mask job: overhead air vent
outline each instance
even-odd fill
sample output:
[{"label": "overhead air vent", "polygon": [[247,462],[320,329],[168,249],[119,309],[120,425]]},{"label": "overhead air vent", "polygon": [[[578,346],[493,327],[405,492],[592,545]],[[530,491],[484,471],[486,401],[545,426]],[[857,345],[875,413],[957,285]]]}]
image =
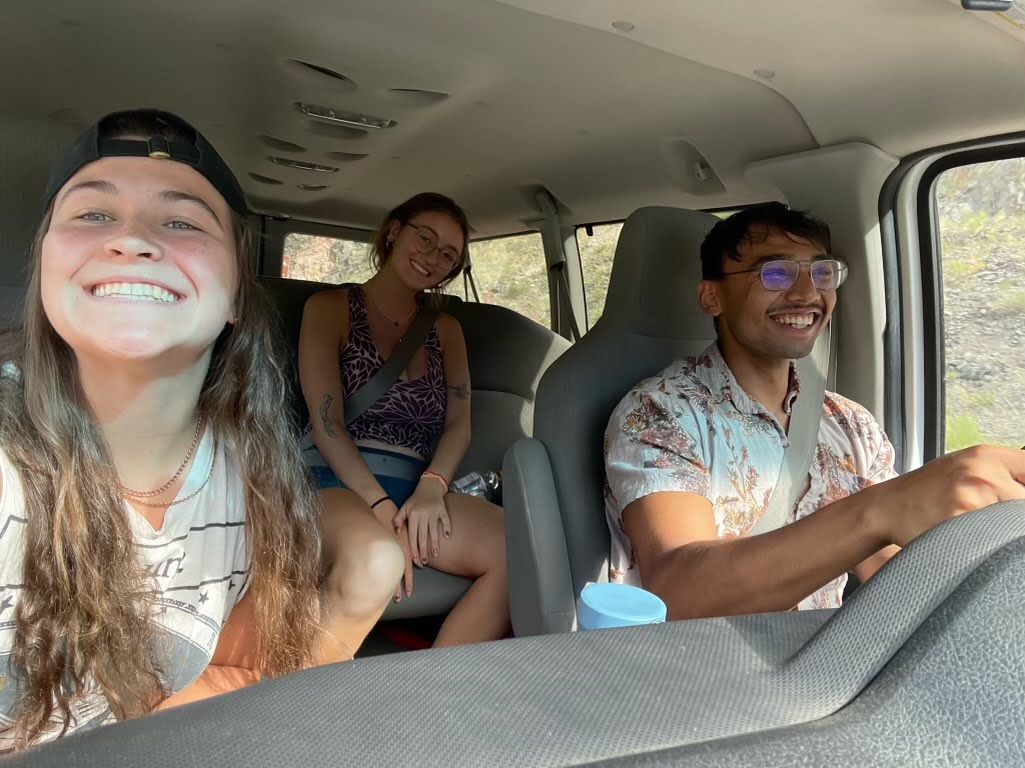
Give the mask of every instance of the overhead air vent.
[{"label": "overhead air vent", "polygon": [[346,91],[352,91],[357,89],[357,84],[350,78],[340,73],[325,67],[296,59],[286,59],[286,66],[294,72],[302,75],[315,77],[320,80],[329,79],[337,86]]},{"label": "overhead air vent", "polygon": [[283,185],[282,181],[256,173],[250,172],[248,175],[254,180],[262,184],[271,185]]},{"label": "overhead air vent", "polygon": [[323,165],[295,160],[281,157],[271,156],[268,159],[275,164],[296,169],[321,173],[333,173],[339,170],[337,167]]},{"label": "overhead air vent", "polygon": [[340,140],[351,141],[365,138],[369,133],[365,130],[357,129],[342,125],[314,120],[309,120],[306,124],[307,130],[314,135],[334,140]]},{"label": "overhead air vent", "polygon": [[341,162],[353,162],[361,160],[369,156],[366,154],[335,151],[327,153],[326,156],[330,159]]},{"label": "overhead air vent", "polygon": [[296,107],[303,113],[311,117],[351,127],[362,129],[384,129],[396,125],[395,121],[389,119],[366,114],[341,110],[297,101]]},{"label": "overhead air vent", "polygon": [[329,188],[328,185],[300,184],[296,187],[302,191],[313,192],[317,192],[325,190]]},{"label": "overhead air vent", "polygon": [[408,88],[393,88],[385,91],[383,95],[391,101],[410,107],[425,107],[442,102],[449,98],[449,94],[427,90]]},{"label": "overhead air vent", "polygon": [[281,152],[287,152],[302,153],[307,151],[305,147],[291,142],[280,139],[264,134],[259,134],[257,138],[263,143],[274,150]]}]

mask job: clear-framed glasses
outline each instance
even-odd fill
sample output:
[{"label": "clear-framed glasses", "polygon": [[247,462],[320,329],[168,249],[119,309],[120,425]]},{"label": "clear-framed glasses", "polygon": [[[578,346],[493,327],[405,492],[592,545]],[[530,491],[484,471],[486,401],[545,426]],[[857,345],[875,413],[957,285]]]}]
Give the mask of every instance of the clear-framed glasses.
[{"label": "clear-framed glasses", "polygon": [[836,290],[845,280],[849,271],[846,263],[838,259],[821,259],[810,262],[801,262],[789,259],[780,259],[765,262],[758,267],[750,269],[724,272],[724,276],[759,272],[763,287],[767,290],[776,292],[788,290],[797,282],[802,269],[808,268],[815,287],[820,290]]},{"label": "clear-framed glasses", "polygon": [[413,223],[405,223],[415,231],[414,243],[417,250],[426,255],[436,250],[449,269],[456,267],[461,262],[461,255],[456,249],[449,246],[439,247],[439,237],[431,228]]}]

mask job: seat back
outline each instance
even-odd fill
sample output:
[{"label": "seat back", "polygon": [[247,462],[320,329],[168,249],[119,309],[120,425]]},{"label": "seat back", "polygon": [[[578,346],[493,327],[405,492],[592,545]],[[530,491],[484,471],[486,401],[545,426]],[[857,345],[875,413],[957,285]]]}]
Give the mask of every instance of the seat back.
[{"label": "seat back", "polygon": [[[550,330],[511,310],[500,306],[466,302],[455,296],[444,296],[441,310],[452,315],[461,323],[466,341],[473,395],[471,444],[458,474],[473,470],[500,469],[505,450],[517,440],[532,434],[534,421],[534,401],[538,384],[547,367],[570,346],[567,341]],[[315,293],[330,287],[320,283],[260,276],[260,281],[272,298],[282,318],[284,334],[295,366],[303,308],[307,299]],[[303,427],[309,418],[296,373],[293,377],[292,406],[296,424]]]},{"label": "seat back", "polygon": [[675,358],[700,353],[715,337],[712,320],[700,310],[696,289],[701,277],[700,244],[717,219],[712,214],[665,207],[648,207],[634,212],[625,222],[617,246],[604,313],[592,329],[545,373],[537,392],[534,436],[544,444],[551,464],[566,543],[575,596],[587,582],[607,581],[610,540],[604,512],[603,488],[605,483],[603,443],[609,416],[622,397],[639,381],[658,372]]}]

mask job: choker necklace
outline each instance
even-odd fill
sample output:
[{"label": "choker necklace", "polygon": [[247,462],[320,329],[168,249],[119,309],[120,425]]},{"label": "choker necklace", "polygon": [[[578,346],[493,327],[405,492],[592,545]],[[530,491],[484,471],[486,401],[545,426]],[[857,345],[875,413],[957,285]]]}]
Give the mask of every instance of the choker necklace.
[{"label": "choker necklace", "polygon": [[404,318],[397,320],[388,315],[369,292],[364,289],[365,296],[368,296],[375,307],[382,316],[393,324],[394,326],[399,327],[404,323],[409,321],[417,311],[419,307],[415,303],[412,310]]},{"label": "choker necklace", "polygon": [[181,476],[189,462],[197,446],[204,422],[203,416],[197,418],[196,430],[191,444],[183,460],[174,474],[169,481],[156,490],[144,492],[131,489],[119,483],[120,492],[124,496],[133,499],[156,497],[166,492]]}]

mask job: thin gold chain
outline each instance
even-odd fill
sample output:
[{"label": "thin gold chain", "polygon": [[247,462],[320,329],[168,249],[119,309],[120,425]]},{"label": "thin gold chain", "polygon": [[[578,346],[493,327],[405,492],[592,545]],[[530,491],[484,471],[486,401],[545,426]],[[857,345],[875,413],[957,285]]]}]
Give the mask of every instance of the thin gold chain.
[{"label": "thin gold chain", "polygon": [[397,320],[388,315],[369,292],[364,287],[364,294],[369,297],[371,301],[380,314],[396,326],[399,326],[413,317],[419,307],[415,304],[410,313],[400,320]]},{"label": "thin gold chain", "polygon": [[210,468],[205,478],[199,487],[192,493],[182,498],[166,503],[155,503],[143,501],[135,498],[127,498],[132,503],[147,507],[156,508],[167,507],[183,503],[190,500],[199,494],[205,487],[211,478],[216,460],[218,442],[215,436],[213,444],[213,454],[211,458]]},{"label": "thin gold chain", "polygon": [[202,426],[205,421],[201,415],[197,419],[196,430],[191,444],[182,462],[175,473],[168,482],[156,490],[144,492],[131,489],[122,484],[119,484],[121,494],[133,498],[149,498],[161,495],[165,492],[178,480],[188,464],[198,444]]}]

